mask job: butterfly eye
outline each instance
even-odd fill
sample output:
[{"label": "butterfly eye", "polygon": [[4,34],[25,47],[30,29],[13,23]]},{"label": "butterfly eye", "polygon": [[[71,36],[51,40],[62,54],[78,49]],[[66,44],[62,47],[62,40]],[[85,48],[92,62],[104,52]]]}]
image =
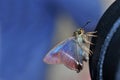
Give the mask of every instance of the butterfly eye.
[{"label": "butterfly eye", "polygon": [[79,33],[77,34],[81,34],[81,30],[77,32]]}]

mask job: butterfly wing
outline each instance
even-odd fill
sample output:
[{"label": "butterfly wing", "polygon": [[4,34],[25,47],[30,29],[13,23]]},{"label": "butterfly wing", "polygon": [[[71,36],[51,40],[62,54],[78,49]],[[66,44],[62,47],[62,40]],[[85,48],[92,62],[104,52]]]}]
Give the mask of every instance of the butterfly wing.
[{"label": "butterfly wing", "polygon": [[44,63],[45,62],[48,64],[60,64],[61,63],[60,56],[61,53],[60,52],[61,48],[65,45],[68,40],[69,39],[67,39],[63,41],[58,44],[52,49],[48,52],[44,59]]},{"label": "butterfly wing", "polygon": [[48,53],[45,57],[44,60],[46,63],[51,64],[58,64],[62,63],[63,64],[70,69],[78,71],[77,70],[79,69],[77,68],[82,66],[82,64],[80,64],[80,66],[78,66],[79,64],[77,54],[76,56],[77,48],[76,44],[78,44],[75,42],[75,38],[73,37],[72,37],[70,38],[69,38],[60,43],[56,46],[49,52]]}]

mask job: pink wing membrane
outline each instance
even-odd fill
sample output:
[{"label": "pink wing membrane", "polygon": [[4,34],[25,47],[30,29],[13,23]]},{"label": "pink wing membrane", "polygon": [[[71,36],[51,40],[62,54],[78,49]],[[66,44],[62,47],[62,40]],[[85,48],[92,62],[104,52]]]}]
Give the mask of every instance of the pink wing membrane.
[{"label": "pink wing membrane", "polygon": [[62,63],[67,67],[70,69],[75,70],[76,70],[77,65],[78,61],[76,59],[76,54],[75,56],[76,50],[76,44],[73,37],[72,37],[70,38],[69,38],[60,43],[56,46],[49,52],[48,53],[45,57],[44,59],[44,63],[45,62],[48,64],[58,64]]},{"label": "pink wing membrane", "polygon": [[50,64],[60,64],[61,62],[60,57],[60,53],[59,52],[62,47],[63,45],[64,47],[64,43],[67,41],[65,40],[61,42],[57,45],[51,50],[50,50],[46,56],[45,55],[44,61],[45,63]]},{"label": "pink wing membrane", "polygon": [[60,56],[59,57],[60,53],[56,53],[54,54],[50,55],[52,54],[47,54],[44,59],[44,62],[48,64],[60,64],[61,63]]},{"label": "pink wing membrane", "polygon": [[77,66],[77,61],[71,56],[66,53],[61,51],[61,54],[60,59],[63,64],[67,67],[72,70],[76,70]]}]

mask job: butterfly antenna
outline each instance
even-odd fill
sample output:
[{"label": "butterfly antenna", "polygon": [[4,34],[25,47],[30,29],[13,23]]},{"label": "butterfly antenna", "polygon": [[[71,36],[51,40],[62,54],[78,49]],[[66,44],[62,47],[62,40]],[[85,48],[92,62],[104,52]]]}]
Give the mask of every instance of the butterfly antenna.
[{"label": "butterfly antenna", "polygon": [[82,28],[84,28],[92,21],[87,21],[83,26]]}]

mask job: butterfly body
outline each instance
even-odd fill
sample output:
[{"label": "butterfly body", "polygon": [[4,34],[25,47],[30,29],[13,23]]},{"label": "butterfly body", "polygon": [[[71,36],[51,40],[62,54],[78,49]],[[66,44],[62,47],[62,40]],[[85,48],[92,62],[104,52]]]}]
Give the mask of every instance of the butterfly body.
[{"label": "butterfly body", "polygon": [[96,36],[92,34],[95,32],[93,32],[85,33],[83,29],[78,29],[78,30],[74,32],[72,37],[68,38],[65,40],[61,42],[57,45],[51,50],[50,50],[46,56],[45,55],[44,62],[45,62],[49,64],[63,64],[67,67],[72,70],[76,70],[74,71],[79,72],[82,70],[83,66],[83,61],[88,61],[89,59],[89,55],[90,53],[89,46],[87,45],[92,44],[88,39],[90,35],[90,37],[92,36]]}]

